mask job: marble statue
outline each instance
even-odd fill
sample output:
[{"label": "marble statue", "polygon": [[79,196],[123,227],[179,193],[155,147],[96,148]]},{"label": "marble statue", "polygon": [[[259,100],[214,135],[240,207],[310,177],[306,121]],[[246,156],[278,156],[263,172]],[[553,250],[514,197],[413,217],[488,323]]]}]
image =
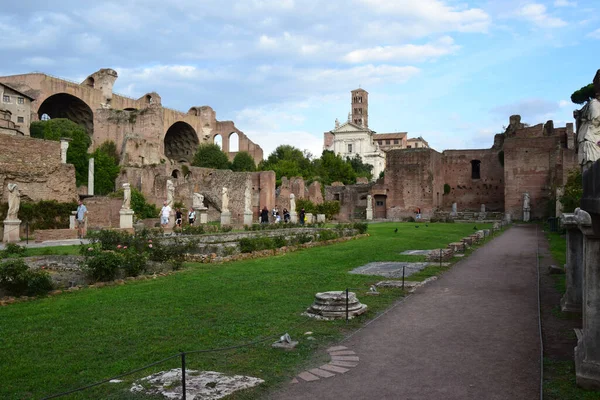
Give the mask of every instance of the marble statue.
[{"label": "marble statue", "polygon": [[369,193],[369,195],[367,195],[367,206],[366,204],[367,210],[372,210],[373,206],[372,208],[372,197]]},{"label": "marble statue", "polygon": [[246,213],[251,212],[251,190],[249,185],[247,185],[245,190],[244,197],[244,210]]},{"label": "marble statue", "polygon": [[582,109],[574,113],[578,123],[577,137],[578,147],[578,160],[583,170],[588,169],[596,160],[600,159],[600,70],[598,70],[593,81],[596,97],[591,99]]},{"label": "marble statue", "polygon": [[193,193],[193,197],[192,202],[193,208],[196,209],[205,208],[204,203],[204,197],[202,194],[198,193]]},{"label": "marble statue", "polygon": [[523,221],[525,222],[529,222],[530,220],[530,196],[528,192],[523,193]]},{"label": "marble statue", "polygon": [[530,207],[530,196],[528,192],[525,192],[523,195],[523,208],[525,209],[529,209]]},{"label": "marble statue", "polygon": [[130,209],[131,191],[130,184],[125,182],[122,186],[124,191],[124,197],[122,207],[122,209]]},{"label": "marble statue", "polygon": [[173,183],[171,180],[167,180],[167,205],[173,208],[174,198],[174,194],[175,188]]},{"label": "marble statue", "polygon": [[17,184],[13,183],[8,183],[8,203],[9,205],[6,220],[18,220],[18,212],[20,208],[20,192]]},{"label": "marble statue", "polygon": [[222,194],[222,212],[226,212],[229,211],[228,207],[229,203],[229,199],[228,190],[226,187],[223,187]]},{"label": "marble statue", "polygon": [[340,123],[338,119],[336,117],[335,122],[335,127],[336,129],[340,127]]},{"label": "marble statue", "polygon": [[290,195],[290,213],[292,213],[296,211],[296,207],[295,196],[292,192]]}]

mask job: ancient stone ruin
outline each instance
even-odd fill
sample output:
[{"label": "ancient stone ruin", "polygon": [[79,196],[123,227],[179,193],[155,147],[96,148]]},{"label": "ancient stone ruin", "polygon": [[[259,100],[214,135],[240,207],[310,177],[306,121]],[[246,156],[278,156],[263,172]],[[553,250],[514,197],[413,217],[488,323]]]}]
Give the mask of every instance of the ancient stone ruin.
[{"label": "ancient stone ruin", "polygon": [[346,319],[346,310],[348,310],[348,318],[351,319],[367,311],[367,305],[360,303],[354,292],[335,291],[317,293],[313,304],[308,308],[304,314],[310,317],[325,320]]}]

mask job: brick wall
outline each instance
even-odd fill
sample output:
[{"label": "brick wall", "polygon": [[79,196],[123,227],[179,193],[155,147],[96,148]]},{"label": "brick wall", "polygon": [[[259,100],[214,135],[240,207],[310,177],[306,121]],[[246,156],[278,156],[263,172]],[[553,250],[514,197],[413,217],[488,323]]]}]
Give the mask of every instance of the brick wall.
[{"label": "brick wall", "polygon": [[35,230],[35,241],[40,242],[52,240],[56,240],[77,239],[78,234],[77,230],[73,229],[53,229],[49,230]]},{"label": "brick wall", "polygon": [[[491,149],[487,150],[448,150],[443,152],[443,184],[448,184],[451,189],[450,193],[442,196],[442,209],[451,209],[452,203],[456,202],[459,211],[479,211],[481,203],[486,205],[486,210],[493,211],[502,211],[504,207],[504,169],[499,160],[498,154],[500,150]],[[472,179],[472,160],[480,160],[480,179]]]},{"label": "brick wall", "polygon": [[17,183],[22,197],[22,201],[54,200],[61,202],[71,202],[77,199],[75,180],[75,170],[72,164],[62,164],[60,156],[60,142],[50,141],[21,136],[0,135],[0,198],[1,202],[7,202],[8,194],[7,183]]}]

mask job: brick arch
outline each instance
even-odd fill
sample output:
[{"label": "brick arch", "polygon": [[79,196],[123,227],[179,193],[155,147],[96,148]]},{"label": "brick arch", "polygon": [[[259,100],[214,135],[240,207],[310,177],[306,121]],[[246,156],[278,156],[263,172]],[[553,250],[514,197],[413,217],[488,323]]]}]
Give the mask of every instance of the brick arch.
[{"label": "brick arch", "polygon": [[164,138],[164,152],[166,157],[179,162],[191,162],[199,145],[198,135],[192,126],[185,122],[181,121],[177,121],[169,127]]},{"label": "brick arch", "polygon": [[230,152],[239,152],[240,150],[240,140],[241,138],[239,133],[234,131],[235,132],[231,132],[228,136],[228,145],[229,143],[228,150]]},{"label": "brick arch", "polygon": [[46,98],[41,104],[37,111],[38,119],[41,119],[44,114],[48,115],[51,119],[58,118],[66,118],[82,126],[91,137],[93,134],[93,129],[94,113],[87,103],[78,97],[65,93],[56,93]]}]

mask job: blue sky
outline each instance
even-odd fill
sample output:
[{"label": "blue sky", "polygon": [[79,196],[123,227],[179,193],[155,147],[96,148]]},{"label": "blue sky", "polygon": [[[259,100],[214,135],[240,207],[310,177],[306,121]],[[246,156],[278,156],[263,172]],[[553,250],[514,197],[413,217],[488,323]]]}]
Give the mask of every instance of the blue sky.
[{"label": "blue sky", "polygon": [[334,119],[345,120],[350,109],[350,91],[360,86],[369,92],[369,127],[378,132],[407,131],[410,137],[423,136],[434,149],[489,148],[511,114],[520,113],[525,123],[536,124],[553,118],[556,127],[572,121],[573,104],[569,101],[570,93],[591,81],[600,64],[600,4],[594,0],[504,0],[500,1],[408,0],[181,0],[61,1],[47,2],[24,0],[4,4],[0,22],[0,48],[5,62],[0,65],[0,75],[39,71],[78,81],[100,68],[114,68],[120,73],[114,91],[135,97],[154,90],[161,95],[163,105],[184,111],[195,105],[211,105],[220,120],[231,120],[265,150],[265,156],[280,144],[290,144],[320,155],[323,132],[334,128]]}]

